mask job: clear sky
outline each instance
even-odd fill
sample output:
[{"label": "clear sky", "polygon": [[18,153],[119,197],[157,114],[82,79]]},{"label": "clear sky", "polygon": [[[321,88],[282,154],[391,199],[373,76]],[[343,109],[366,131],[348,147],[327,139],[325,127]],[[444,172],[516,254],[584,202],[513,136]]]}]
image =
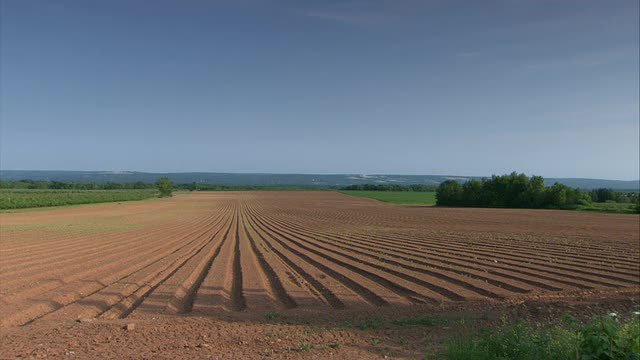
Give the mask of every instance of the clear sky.
[{"label": "clear sky", "polygon": [[489,175],[516,171],[552,177],[639,178],[639,0],[485,1],[427,0],[316,1],[238,0],[219,1],[113,0],[2,0],[0,61],[1,119],[1,169],[183,171],[303,173],[421,174]]}]

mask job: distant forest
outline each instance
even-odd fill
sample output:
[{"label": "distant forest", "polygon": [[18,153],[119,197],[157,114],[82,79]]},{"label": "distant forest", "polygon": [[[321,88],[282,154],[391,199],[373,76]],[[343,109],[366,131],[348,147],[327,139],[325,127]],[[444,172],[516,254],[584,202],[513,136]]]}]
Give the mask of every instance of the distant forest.
[{"label": "distant forest", "polygon": [[352,185],[341,187],[340,190],[351,191],[404,191],[427,192],[435,192],[438,186],[432,185],[415,184],[411,185],[401,185],[391,184],[387,185],[373,184],[359,184],[355,185]]},{"label": "distant forest", "polygon": [[[361,191],[401,191],[432,192],[436,191],[437,186],[433,185],[415,184],[409,185],[385,184],[361,184],[345,186],[298,185],[246,185],[224,184],[212,184],[191,182],[193,183],[183,183],[173,184],[173,188],[177,190],[202,191],[231,191],[254,190],[338,190]],[[138,190],[147,189],[156,189],[156,183],[152,183],[139,181],[135,182],[82,182],[60,181],[28,180],[19,180],[17,181],[0,181],[0,189],[43,189],[76,190],[117,190],[134,189]]]},{"label": "distant forest", "polygon": [[[151,183],[162,177],[166,177],[176,184],[217,184],[251,186],[319,186],[323,188],[332,188],[353,185],[375,184],[380,185],[409,185],[416,184],[437,186],[447,180],[455,180],[462,183],[473,178],[480,180],[483,176],[447,175],[418,175],[332,174],[278,174],[194,172],[188,173],[158,173],[98,171],[56,171],[48,170],[44,171],[26,170],[0,170],[0,180],[9,181],[16,181],[24,179],[81,183],[134,183],[138,182]],[[573,187],[584,189],[608,188],[616,190],[640,190],[640,180],[631,181],[577,178],[544,178],[545,186],[550,186],[557,182]]]},{"label": "distant forest", "polygon": [[[463,183],[453,180],[444,181],[438,186],[422,184],[405,185],[393,184],[362,184],[343,186],[294,185],[242,185],[190,183],[173,184],[170,179],[165,178],[169,189],[166,196],[170,196],[171,190],[194,191],[240,191],[255,190],[266,191],[289,190],[336,190],[389,193],[435,193],[435,205],[446,206],[513,208],[541,208],[634,213],[640,212],[639,192],[635,191],[618,191],[608,188],[601,188],[590,190],[575,188],[559,183],[547,187],[543,178],[539,176],[530,176],[514,173],[508,175],[494,176],[490,178],[472,179]],[[157,182],[153,183],[139,181],[133,182],[86,182],[27,180],[0,181],[0,204],[0,208],[47,206],[92,202],[133,200],[155,196],[153,190],[161,190]]]},{"label": "distant forest", "polygon": [[[123,190],[132,189],[136,190],[151,189],[157,189],[156,182],[81,182],[59,181],[29,180],[18,180],[16,181],[0,181],[0,189],[39,189],[62,190]],[[191,183],[183,183],[173,184],[173,190],[206,191],[232,191],[265,190],[339,190],[338,186],[291,185],[244,185],[210,184],[193,182]]]}]

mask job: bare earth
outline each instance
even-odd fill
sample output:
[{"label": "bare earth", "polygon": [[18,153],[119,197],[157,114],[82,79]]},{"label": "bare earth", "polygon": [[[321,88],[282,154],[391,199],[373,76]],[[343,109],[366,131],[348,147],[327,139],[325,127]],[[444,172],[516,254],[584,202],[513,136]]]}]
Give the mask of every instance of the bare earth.
[{"label": "bare earth", "polygon": [[[30,357],[95,358],[325,358],[420,357],[426,350],[425,331],[437,338],[448,332],[452,324],[437,325],[428,329],[387,325],[370,331],[352,326],[363,319],[382,318],[392,320],[419,314],[451,319],[470,317],[489,323],[507,312],[516,316],[548,317],[566,310],[587,314],[614,308],[620,312],[639,303],[640,279],[640,216],[565,211],[443,208],[393,205],[331,192],[214,192],[182,195],[169,199],[30,212],[0,214],[0,358]],[[135,329],[123,330],[125,324],[135,324]]]}]

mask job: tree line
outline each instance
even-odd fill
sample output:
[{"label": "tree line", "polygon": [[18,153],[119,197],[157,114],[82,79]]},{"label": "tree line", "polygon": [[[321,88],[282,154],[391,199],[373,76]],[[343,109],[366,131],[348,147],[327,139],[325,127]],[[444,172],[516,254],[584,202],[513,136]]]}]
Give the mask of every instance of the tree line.
[{"label": "tree line", "polygon": [[144,189],[154,189],[158,186],[154,183],[136,182],[125,182],[121,183],[117,182],[106,182],[102,183],[90,182],[75,182],[34,180],[24,179],[26,180],[8,181],[0,181],[0,188],[7,189],[44,189],[67,190],[118,190],[135,189],[139,190]]},{"label": "tree line", "polygon": [[[481,180],[473,179],[461,184],[457,181],[449,180],[440,184],[436,191],[436,204],[446,206],[489,207],[520,208],[575,208],[582,205],[588,205],[593,201],[599,201],[603,202],[612,199],[625,197],[631,202],[638,202],[637,193],[612,195],[615,191],[608,189],[598,189],[591,191],[574,188],[558,183],[548,187],[544,187],[544,179],[540,176],[529,176],[514,172],[508,175],[499,176],[495,175],[490,178],[485,178]],[[594,200],[593,195],[599,196]]]},{"label": "tree line", "polygon": [[540,176],[530,176],[514,173],[508,175],[494,176],[480,180],[472,179],[463,184],[452,180],[445,181],[438,186],[421,184],[406,185],[392,184],[361,184],[345,186],[283,185],[237,185],[197,183],[196,182],[175,184],[167,178],[162,178],[154,183],[140,182],[76,182],[31,180],[0,181],[0,189],[43,189],[66,190],[121,190],[132,189],[136,190],[151,189],[159,190],[161,196],[170,196],[172,190],[205,191],[281,190],[339,190],[374,191],[395,191],[436,192],[437,205],[452,206],[487,207],[542,208],[570,208],[595,202],[639,203],[639,194],[635,191],[622,192],[604,188],[590,190],[582,190],[557,183],[549,187],[544,187],[544,179]]},{"label": "tree line", "polygon": [[75,182],[30,180],[8,181],[0,181],[0,189],[29,190],[158,190],[160,197],[171,196],[174,188],[172,181],[165,177],[158,179],[155,183],[135,182],[124,183],[110,182],[101,183],[89,182]]},{"label": "tree line", "polygon": [[600,188],[591,190],[590,194],[592,201],[602,203],[606,202],[629,203],[638,203],[639,194],[638,192],[624,191],[616,191],[612,189],[604,188]]},{"label": "tree line", "polygon": [[[69,190],[121,190],[134,189],[138,190],[147,189],[159,189],[159,179],[154,183],[140,182],[106,182],[102,183],[92,182],[77,182],[55,181],[27,180],[9,181],[0,181],[0,189],[38,189]],[[338,190],[339,186],[298,185],[244,185],[222,184],[213,184],[192,182],[190,183],[173,183],[169,178],[161,178],[163,186],[167,187],[170,183],[173,190],[204,191],[237,191],[262,190]]]}]

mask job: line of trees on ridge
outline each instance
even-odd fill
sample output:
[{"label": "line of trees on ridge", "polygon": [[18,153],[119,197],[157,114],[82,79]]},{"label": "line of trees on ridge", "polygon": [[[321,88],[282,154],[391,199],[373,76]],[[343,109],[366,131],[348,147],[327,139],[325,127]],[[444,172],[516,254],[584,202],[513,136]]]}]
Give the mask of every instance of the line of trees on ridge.
[{"label": "line of trees on ridge", "polygon": [[[122,190],[135,189],[139,190],[148,189],[158,189],[158,183],[136,182],[106,182],[102,183],[92,182],[42,181],[44,180],[26,180],[8,181],[0,181],[0,189],[40,189],[44,190],[48,189],[59,190]],[[190,183],[172,183],[173,190],[206,191],[231,191],[254,190],[338,190],[339,186],[317,185],[253,185],[231,184],[212,184],[206,183],[192,182]]]},{"label": "line of trees on ridge", "polygon": [[10,181],[0,181],[0,188],[7,189],[43,189],[66,190],[116,190],[135,189],[139,190],[146,189],[154,189],[157,187],[155,183],[135,182],[106,182],[102,183],[90,182],[76,182],[35,180],[25,179],[26,180]]}]

